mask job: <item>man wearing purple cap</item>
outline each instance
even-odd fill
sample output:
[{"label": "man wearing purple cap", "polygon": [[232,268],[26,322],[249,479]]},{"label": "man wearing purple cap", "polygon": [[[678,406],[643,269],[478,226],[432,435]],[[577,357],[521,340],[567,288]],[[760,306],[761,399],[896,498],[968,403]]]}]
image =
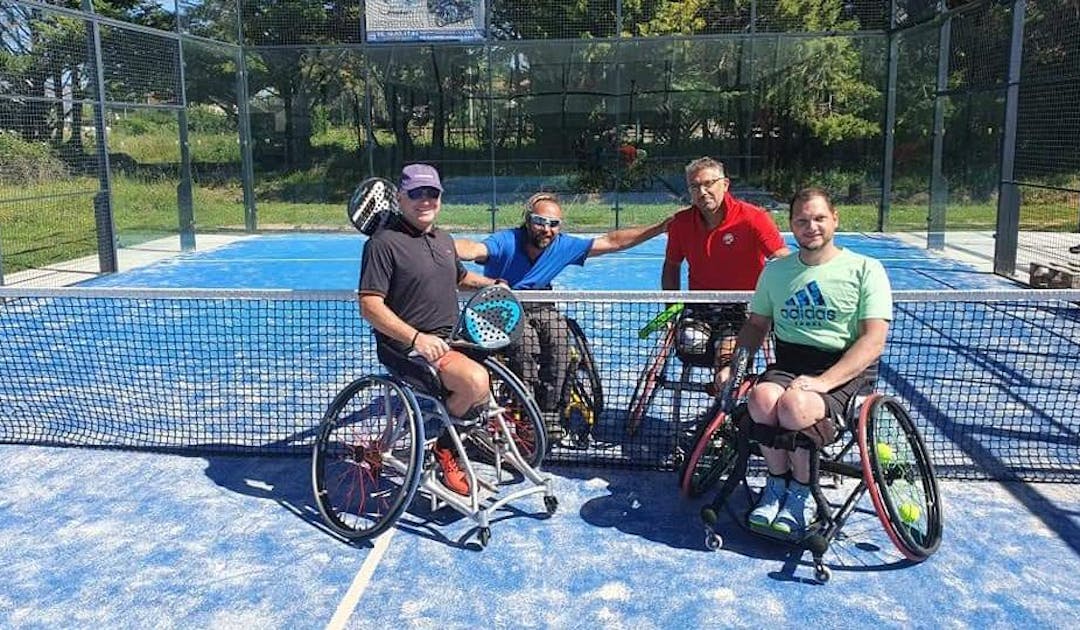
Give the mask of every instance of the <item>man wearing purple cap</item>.
[{"label": "man wearing purple cap", "polygon": [[[364,246],[359,286],[360,312],[375,330],[379,360],[394,371],[421,381],[427,380],[426,368],[417,362],[421,357],[434,367],[444,388],[450,392],[446,399],[448,413],[459,418],[471,418],[487,407],[490,394],[488,373],[483,366],[450,347],[447,341],[458,318],[458,302],[455,287],[475,289],[493,285],[495,281],[466,270],[456,255],[453,239],[434,225],[441,207],[442,186],[436,168],[425,164],[408,164],[402,170],[398,193],[401,215],[372,236]],[[443,484],[463,496],[469,493],[468,478],[458,465],[449,436],[444,433],[436,442],[433,452],[442,470]]]}]

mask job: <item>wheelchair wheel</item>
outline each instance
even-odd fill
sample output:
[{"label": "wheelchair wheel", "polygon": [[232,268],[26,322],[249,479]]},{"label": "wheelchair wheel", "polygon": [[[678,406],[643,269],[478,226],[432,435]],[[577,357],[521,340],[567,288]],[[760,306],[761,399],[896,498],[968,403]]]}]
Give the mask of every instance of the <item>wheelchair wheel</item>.
[{"label": "wheelchair wheel", "polygon": [[[680,471],[680,489],[685,496],[692,498],[700,496],[712,488],[731,470],[737,456],[736,433],[735,424],[720,407],[719,403],[715,403],[706,416],[706,421],[697,429],[688,455]],[[737,400],[744,398],[753,382],[748,378],[739,388]]]},{"label": "wheelchair wheel", "polygon": [[566,318],[573,342],[571,349],[571,359],[562,397],[562,419],[565,429],[579,447],[587,447],[592,439],[592,429],[603,408],[603,393],[599,375],[591,349],[586,337],[577,322],[571,318]]},{"label": "wheelchair wheel", "polygon": [[931,460],[921,437],[905,408],[896,399],[874,393],[863,405],[859,420],[858,439],[864,480],[878,516],[892,542],[907,559],[917,563],[932,555],[940,544],[942,532],[942,509],[938,487]]},{"label": "wheelchair wheel", "polygon": [[[528,464],[534,468],[539,467],[548,448],[546,433],[539,409],[523,383],[509,368],[493,358],[488,358],[483,362],[490,375],[492,394],[497,404],[505,410],[504,418],[513,437],[517,449]],[[488,426],[483,430],[470,432],[473,443],[478,447],[482,458],[489,460],[494,453],[494,426]]]},{"label": "wheelchair wheel", "polygon": [[353,382],[338,394],[322,419],[313,453],[312,478],[316,504],[327,526],[342,537],[360,539],[376,536],[392,526],[411,501],[419,483],[423,457],[424,437],[417,411],[418,407],[412,394],[392,380],[377,376],[368,376]]},{"label": "wheelchair wheel", "polygon": [[627,431],[628,435],[634,435],[659,388],[669,358],[674,345],[675,335],[675,326],[668,326],[663,338],[651,357],[648,366],[639,379],[629,405]]}]

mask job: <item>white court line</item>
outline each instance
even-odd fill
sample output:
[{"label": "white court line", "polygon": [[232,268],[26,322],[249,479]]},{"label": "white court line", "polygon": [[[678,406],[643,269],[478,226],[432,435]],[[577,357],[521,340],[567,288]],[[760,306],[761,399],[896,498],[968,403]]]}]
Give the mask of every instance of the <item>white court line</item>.
[{"label": "white court line", "polygon": [[387,532],[377,537],[373,549],[367,557],[331,619],[326,626],[326,630],[339,630],[345,628],[347,623],[364,593],[379,562],[384,554],[396,529],[391,527]]}]

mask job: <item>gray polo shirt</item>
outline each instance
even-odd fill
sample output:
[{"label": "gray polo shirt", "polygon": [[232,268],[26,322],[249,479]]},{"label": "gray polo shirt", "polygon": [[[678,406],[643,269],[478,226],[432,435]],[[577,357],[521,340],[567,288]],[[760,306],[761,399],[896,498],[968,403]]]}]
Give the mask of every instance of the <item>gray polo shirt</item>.
[{"label": "gray polo shirt", "polygon": [[[458,317],[457,284],[467,272],[456,255],[452,237],[437,228],[421,233],[401,218],[392,222],[369,239],[363,249],[359,288],[360,294],[374,294],[383,296],[388,307],[405,322],[423,332],[449,337]],[[403,352],[406,345],[376,332],[376,338],[379,343],[386,343]]]}]

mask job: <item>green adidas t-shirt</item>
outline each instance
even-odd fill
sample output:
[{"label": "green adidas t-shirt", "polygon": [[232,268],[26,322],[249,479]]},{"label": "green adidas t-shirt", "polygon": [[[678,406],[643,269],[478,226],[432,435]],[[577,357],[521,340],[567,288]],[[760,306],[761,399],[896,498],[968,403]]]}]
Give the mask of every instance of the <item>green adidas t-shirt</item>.
[{"label": "green adidas t-shirt", "polygon": [[804,265],[796,253],[769,262],[760,276],[750,306],[751,312],[772,318],[776,337],[786,342],[807,345],[831,351],[842,351],[851,345],[859,335],[859,321],[866,319],[892,319],[891,287],[883,266],[876,260],[841,248],[839,255],[824,264],[813,266]]}]

